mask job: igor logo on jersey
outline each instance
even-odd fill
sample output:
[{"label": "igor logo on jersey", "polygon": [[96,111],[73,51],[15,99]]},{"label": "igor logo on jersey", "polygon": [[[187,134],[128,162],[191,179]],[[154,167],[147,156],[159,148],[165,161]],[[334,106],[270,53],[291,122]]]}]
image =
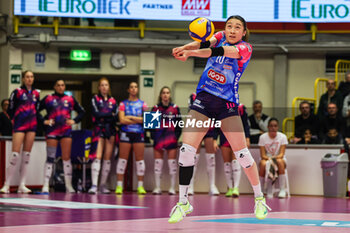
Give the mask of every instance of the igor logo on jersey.
[{"label": "igor logo on jersey", "polygon": [[161,126],[161,114],[158,109],[156,112],[144,112],[143,115],[143,125],[144,129],[159,129]]},{"label": "igor logo on jersey", "polygon": [[212,69],[208,69],[210,70],[207,73],[208,77],[213,80],[221,84],[225,84],[226,82],[226,77],[223,75],[217,72]]}]

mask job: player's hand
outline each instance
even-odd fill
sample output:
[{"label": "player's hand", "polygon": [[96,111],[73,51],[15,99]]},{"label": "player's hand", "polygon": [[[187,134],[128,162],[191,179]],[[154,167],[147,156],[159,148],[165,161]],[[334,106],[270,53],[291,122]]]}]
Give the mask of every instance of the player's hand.
[{"label": "player's hand", "polygon": [[176,57],[178,53],[185,50],[184,47],[185,46],[183,46],[174,48],[173,47],[172,54],[175,58]]},{"label": "player's hand", "polygon": [[189,52],[185,50],[186,51],[182,51],[176,54],[178,55],[175,56],[174,55],[175,59],[182,61],[186,61],[189,57]]},{"label": "player's hand", "polygon": [[66,124],[70,126],[75,124],[75,121],[71,119],[67,119],[66,122]]},{"label": "player's hand", "polygon": [[44,122],[44,126],[45,125],[53,126],[55,123],[54,119],[48,119],[50,120],[45,120]]}]

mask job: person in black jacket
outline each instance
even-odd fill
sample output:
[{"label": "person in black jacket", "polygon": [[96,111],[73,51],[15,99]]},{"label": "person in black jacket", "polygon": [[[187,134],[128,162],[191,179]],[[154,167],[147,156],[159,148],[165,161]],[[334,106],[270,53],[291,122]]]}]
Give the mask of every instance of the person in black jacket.
[{"label": "person in black jacket", "polygon": [[318,137],[319,123],[318,117],[312,113],[310,103],[306,101],[302,101],[299,105],[299,107],[301,114],[295,117],[295,125],[294,129],[295,135],[293,141],[293,143],[298,143],[303,137],[303,135],[306,129],[309,129],[312,135],[313,140],[314,138],[316,141]]},{"label": "person in black jacket", "polygon": [[267,132],[267,125],[270,118],[270,117],[263,113],[262,112],[262,102],[258,100],[257,100],[253,102],[253,114],[249,116],[250,130],[250,143],[255,144],[257,144],[259,140],[260,135],[266,132]]},{"label": "person in black jacket", "polygon": [[7,112],[7,111],[9,104],[9,99],[4,99],[1,101],[1,105],[3,112],[0,113],[0,136],[12,136],[12,123],[9,115]]}]

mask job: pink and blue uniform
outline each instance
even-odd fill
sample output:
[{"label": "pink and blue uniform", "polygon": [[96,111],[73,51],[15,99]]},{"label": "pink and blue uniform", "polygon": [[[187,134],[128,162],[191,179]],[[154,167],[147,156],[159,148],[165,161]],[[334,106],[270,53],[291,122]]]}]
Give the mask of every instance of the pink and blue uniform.
[{"label": "pink and blue uniform", "polygon": [[[222,56],[209,57],[206,66],[197,87],[197,98],[191,106],[191,108],[211,118],[215,118],[216,120],[220,120],[230,116],[240,115],[238,113],[239,97],[238,91],[239,85],[239,81],[250,60],[252,52],[252,48],[250,44],[241,40],[235,44],[231,44],[226,41],[225,33],[222,30],[214,35],[217,40],[217,42],[214,47],[229,46],[234,46],[242,57],[239,59]],[[215,105],[211,104],[215,101]]]},{"label": "pink and blue uniform", "polygon": [[72,127],[66,123],[66,120],[71,118],[71,113],[74,109],[78,114],[73,120],[77,123],[81,121],[85,113],[85,111],[82,106],[78,103],[74,97],[68,95],[55,93],[46,96],[40,103],[40,110],[44,109],[47,111],[46,120],[54,120],[55,123],[51,126],[46,126],[46,138],[51,139],[59,139],[65,137],[71,137]]},{"label": "pink and blue uniform", "polygon": [[[241,117],[241,119],[243,124],[245,136],[247,138],[251,137],[250,136],[250,127],[248,121],[248,115],[246,109],[246,108],[243,104],[239,104],[238,108],[239,114]],[[220,146],[229,147],[230,147],[230,145],[226,138],[220,129]]]},{"label": "pink and blue uniform", "polygon": [[116,136],[116,132],[117,110],[117,102],[113,97],[109,96],[105,100],[102,95],[98,94],[92,98],[92,120],[93,124],[92,141],[92,145],[90,155],[90,157],[96,157],[96,151],[98,142],[100,137],[108,139],[112,136]]},{"label": "pink and blue uniform", "polygon": [[[135,143],[144,142],[144,131],[142,122],[137,124],[123,125],[122,124],[121,129],[120,142]],[[147,104],[143,101],[139,99],[137,101],[133,101],[127,100],[122,101],[119,106],[119,111],[121,111],[125,112],[125,116],[128,116],[143,117],[143,112],[148,110]]]},{"label": "pink and blue uniform", "polygon": [[181,127],[176,127],[170,122],[176,122],[181,120],[179,107],[175,104],[171,103],[167,106],[165,106],[161,103],[160,103],[152,108],[152,112],[156,112],[157,110],[162,114],[162,118],[167,127],[165,128],[163,124],[161,124],[161,128],[152,130],[151,134],[154,141],[154,149],[158,150],[165,149],[165,150],[176,149],[178,146],[178,139],[181,134]]},{"label": "pink and blue uniform", "polygon": [[31,131],[35,132],[37,128],[37,116],[39,105],[40,100],[40,96],[39,91],[35,89],[29,91],[24,85],[19,88],[15,89],[11,94],[9,103],[8,113],[13,122],[13,132],[27,132]]}]

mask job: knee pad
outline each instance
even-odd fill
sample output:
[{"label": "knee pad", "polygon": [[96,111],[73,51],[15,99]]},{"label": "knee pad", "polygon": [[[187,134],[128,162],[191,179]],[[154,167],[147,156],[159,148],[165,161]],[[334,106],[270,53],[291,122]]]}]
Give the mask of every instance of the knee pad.
[{"label": "knee pad", "polygon": [[211,153],[206,153],[206,159],[207,165],[207,169],[215,168],[215,154]]},{"label": "knee pad", "polygon": [[154,168],[154,173],[156,174],[160,174],[158,175],[162,174],[163,160],[164,159],[155,159]]},{"label": "knee pad", "polygon": [[224,165],[224,170],[225,174],[229,174],[230,176],[231,172],[231,163],[229,162],[225,162]]},{"label": "knee pad", "polygon": [[194,160],[195,158],[195,162],[194,166],[197,166],[199,159],[200,154],[195,154]]},{"label": "knee pad", "polygon": [[125,174],[125,170],[127,165],[127,160],[125,159],[120,158],[118,159],[117,168],[117,174],[123,175]]},{"label": "knee pad", "polygon": [[19,153],[15,152],[13,152],[10,159],[10,164],[13,166],[15,166],[17,163],[19,157]]},{"label": "knee pad", "polygon": [[28,164],[30,159],[30,152],[24,151],[22,153],[22,163]]},{"label": "knee pad", "polygon": [[232,171],[235,172],[241,171],[241,168],[239,162],[236,160],[232,160]]},{"label": "knee pad", "polygon": [[54,163],[55,161],[56,153],[56,149],[58,148],[54,147],[47,146],[46,150],[47,152],[47,162],[50,163]]},{"label": "knee pad", "polygon": [[92,161],[91,169],[96,172],[98,173],[100,170],[101,164],[101,160],[99,159],[94,159],[93,163]]},{"label": "knee pad", "polygon": [[109,173],[111,166],[111,161],[109,160],[103,160],[103,167],[102,167],[104,171],[108,171]]},{"label": "knee pad", "polygon": [[251,154],[247,148],[245,148],[239,151],[234,152],[235,156],[237,160],[240,164],[242,167],[247,168],[251,167],[254,163],[255,162]]},{"label": "knee pad", "polygon": [[183,167],[187,167],[194,166],[195,164],[195,157],[197,149],[187,144],[183,144],[181,148],[180,149],[179,162],[178,160],[179,165]]},{"label": "knee pad", "polygon": [[171,175],[175,175],[177,172],[177,166],[178,166],[175,159],[168,159],[169,173]]},{"label": "knee pad", "polygon": [[140,161],[136,161],[136,170],[137,176],[144,176],[145,172],[145,164],[144,160],[138,160]]}]

